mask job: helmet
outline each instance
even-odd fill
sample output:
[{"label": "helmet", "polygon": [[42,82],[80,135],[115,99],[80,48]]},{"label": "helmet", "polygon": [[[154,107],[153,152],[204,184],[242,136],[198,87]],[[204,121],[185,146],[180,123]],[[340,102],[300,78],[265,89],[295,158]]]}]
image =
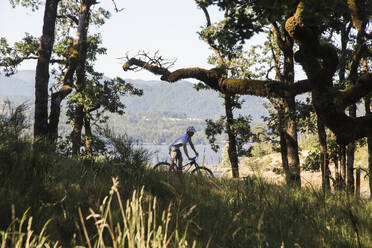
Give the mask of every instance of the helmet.
[{"label": "helmet", "polygon": [[194,127],[193,126],[189,126],[187,129],[187,132],[190,132],[195,133],[196,131]]}]

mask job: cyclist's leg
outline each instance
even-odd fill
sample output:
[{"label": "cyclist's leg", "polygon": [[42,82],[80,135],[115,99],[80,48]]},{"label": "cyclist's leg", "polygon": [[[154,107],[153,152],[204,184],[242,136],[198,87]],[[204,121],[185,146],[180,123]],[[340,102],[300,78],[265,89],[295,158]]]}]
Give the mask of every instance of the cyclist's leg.
[{"label": "cyclist's leg", "polygon": [[173,149],[169,151],[169,153],[171,160],[171,165],[175,170],[177,163],[177,154],[176,150],[173,150]]}]

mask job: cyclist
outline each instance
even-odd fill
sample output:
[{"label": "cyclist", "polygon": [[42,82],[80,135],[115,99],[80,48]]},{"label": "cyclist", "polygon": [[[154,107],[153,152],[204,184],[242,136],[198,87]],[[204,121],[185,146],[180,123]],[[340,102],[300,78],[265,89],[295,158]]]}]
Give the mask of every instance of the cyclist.
[{"label": "cyclist", "polygon": [[195,127],[191,126],[187,128],[186,133],[181,135],[174,140],[169,146],[169,152],[172,162],[172,164],[176,164],[178,168],[178,170],[182,170],[182,164],[183,160],[181,150],[180,152],[180,147],[183,147],[184,152],[188,159],[191,160],[191,158],[188,153],[187,147],[187,143],[189,143],[196,156],[198,156],[199,155],[194,146],[192,142],[191,138],[194,134],[196,132]]}]

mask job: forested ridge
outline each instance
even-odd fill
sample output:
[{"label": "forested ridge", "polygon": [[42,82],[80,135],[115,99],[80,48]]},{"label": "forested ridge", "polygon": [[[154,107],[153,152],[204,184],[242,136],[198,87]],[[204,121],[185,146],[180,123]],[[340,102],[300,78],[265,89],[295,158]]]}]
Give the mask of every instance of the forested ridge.
[{"label": "forested ridge", "polygon": [[[125,115],[108,114],[109,118],[107,125],[116,132],[121,133],[126,133],[134,142],[154,144],[168,144],[178,135],[184,132],[188,126],[194,125],[198,132],[195,138],[195,144],[209,144],[204,132],[205,126],[205,119],[210,118],[218,118],[223,112],[222,99],[219,98],[217,93],[211,90],[195,92],[194,85],[188,82],[184,82],[173,85],[170,85],[160,81],[150,81],[127,79],[126,81],[131,83],[136,87],[143,90],[143,96],[122,97],[122,101],[125,105]],[[33,83],[35,71],[19,71],[16,75],[9,77],[0,76],[0,102],[9,101],[13,107],[25,102],[30,106],[27,112],[31,124],[34,117],[32,102],[34,101],[34,88]],[[261,116],[265,116],[266,110],[262,104],[266,101],[261,98],[247,96],[245,99],[244,109],[239,112],[245,115],[250,114],[255,123],[262,123]],[[70,125],[66,123],[67,119],[62,112],[59,130],[62,137],[68,136],[71,131]],[[218,141],[222,141],[227,137],[221,137]]]},{"label": "forested ridge", "polygon": [[[147,81],[139,79],[126,79],[126,81],[143,90],[144,94],[141,96],[126,97],[121,99],[126,106],[126,112],[134,113],[147,112],[170,112],[184,114],[188,117],[200,119],[213,118],[217,118],[223,112],[222,99],[218,99],[218,93],[212,90],[196,92],[192,84],[186,81],[178,84],[172,85],[159,81]],[[34,87],[33,83],[34,79],[35,71],[19,71],[16,75],[9,77],[0,76],[0,99],[4,100],[8,99],[16,104],[21,103],[27,99],[31,104],[34,100]],[[262,115],[265,115],[265,108],[261,105],[266,101],[262,98],[247,96],[245,98],[246,106],[240,111],[245,115],[250,114],[255,121],[260,121]]]}]

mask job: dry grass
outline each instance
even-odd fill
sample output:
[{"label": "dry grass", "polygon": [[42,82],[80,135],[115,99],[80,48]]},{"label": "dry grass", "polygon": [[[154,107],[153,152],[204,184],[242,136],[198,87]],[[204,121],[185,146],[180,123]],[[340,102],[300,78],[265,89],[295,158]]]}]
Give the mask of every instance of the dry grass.
[{"label": "dry grass", "polygon": [[[90,208],[90,215],[84,219],[80,209],[79,210],[80,221],[86,241],[86,245],[90,248],[118,247],[139,248],[165,248],[170,246],[180,248],[193,247],[197,246],[195,240],[191,245],[186,238],[186,232],[180,237],[177,228],[170,231],[170,225],[174,218],[172,214],[173,203],[169,204],[167,209],[162,211],[161,219],[157,221],[157,214],[158,208],[157,203],[157,199],[145,194],[143,186],[140,192],[134,191],[131,199],[128,199],[125,206],[122,204],[122,200],[118,190],[119,182],[117,178],[113,178],[113,185],[108,196],[104,198],[99,213]],[[113,209],[112,205],[115,198],[120,209],[121,221],[116,224],[113,220]],[[87,232],[85,221],[93,219],[96,227],[96,233],[93,235]],[[188,215],[190,215],[195,207],[188,209]],[[92,241],[91,237],[95,237]]]},{"label": "dry grass", "polygon": [[[280,153],[273,153],[260,157],[246,157],[241,159],[239,166],[240,177],[245,177],[254,175],[262,178],[271,183],[281,184],[285,182],[285,176],[282,172],[281,157]],[[314,172],[301,170],[301,176],[302,186],[318,189],[321,189],[321,172]],[[368,156],[366,148],[360,148],[355,155],[355,168],[367,168]],[[360,193],[363,198],[368,198],[370,194],[368,178],[362,169],[361,174],[361,186]],[[213,172],[217,172],[223,177],[232,178],[231,168],[226,168],[212,167]],[[310,151],[300,151],[300,162],[302,163]],[[331,162],[330,167],[332,177],[335,178],[335,166]]]}]

